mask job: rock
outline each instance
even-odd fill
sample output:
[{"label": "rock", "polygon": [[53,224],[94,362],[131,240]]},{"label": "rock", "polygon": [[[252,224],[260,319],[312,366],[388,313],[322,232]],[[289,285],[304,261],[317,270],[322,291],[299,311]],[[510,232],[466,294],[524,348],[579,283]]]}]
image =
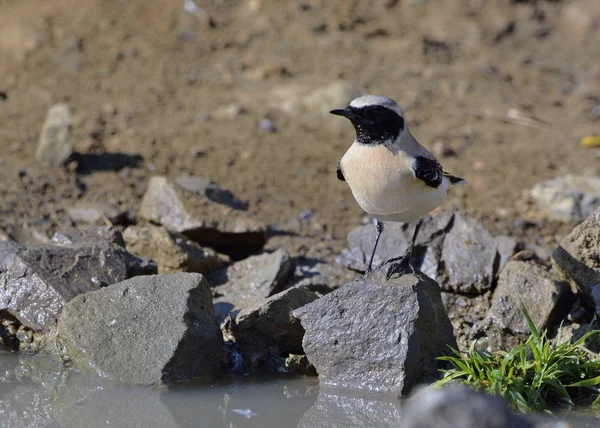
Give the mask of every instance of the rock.
[{"label": "rock", "polygon": [[108,287],[78,296],[66,304],[58,322],[58,340],[62,349],[63,357],[72,361],[75,367],[82,371],[106,377],[111,380],[129,384],[151,385],[193,379],[209,379],[218,374],[224,350],[223,339],[214,314],[210,288],[202,275],[195,273],[175,273],[177,274],[136,277]]},{"label": "rock", "polygon": [[506,235],[500,235],[495,237],[497,244],[497,249],[499,256],[499,261],[498,272],[501,272],[503,268],[511,257],[514,255],[518,247],[518,243],[516,239]]},{"label": "rock", "polygon": [[582,176],[566,175],[535,184],[531,190],[531,196],[536,203],[539,209],[553,219],[565,222],[582,221],[593,212],[596,208],[600,207],[600,177],[588,177]]},{"label": "rock", "polygon": [[[336,259],[337,263],[355,270],[365,272],[375,239],[375,227],[371,223],[359,227],[350,232],[347,237],[348,245]],[[386,261],[403,255],[409,246],[414,230],[415,225],[396,223],[390,223],[385,225],[384,231],[380,239],[373,263],[374,268],[381,265]],[[414,266],[421,269],[423,260],[423,246],[439,247],[442,240],[437,239],[451,228],[454,218],[454,214],[449,212],[425,217],[416,245],[412,260]],[[433,278],[437,273],[437,265],[433,270]],[[435,245],[429,245],[435,240]]]},{"label": "rock", "polygon": [[214,182],[198,176],[181,176],[174,181],[180,186],[180,187],[195,194],[204,196],[210,200],[219,204],[225,205],[238,210],[243,210],[247,209],[247,204],[242,201],[229,191],[221,188]]},{"label": "rock", "polygon": [[552,263],[554,268],[561,277],[569,281],[576,287],[590,294],[594,286],[600,282],[600,207],[583,222],[572,230],[561,242],[552,255]]},{"label": "rock", "polygon": [[595,304],[595,311],[596,315],[600,316],[600,284],[598,284],[593,287],[591,294]]},{"label": "rock", "polygon": [[36,331],[45,330],[51,326],[65,303],[79,294],[98,289],[103,286],[109,285],[137,275],[151,274],[156,272],[156,265],[131,255],[124,248],[101,241],[94,243],[84,241],[70,246],[48,245],[36,245],[24,246],[11,242],[0,242],[0,311],[6,310],[25,326]]},{"label": "rock", "polygon": [[106,203],[79,203],[73,207],[67,208],[67,214],[75,223],[98,224],[103,224],[107,222],[113,225],[122,223],[126,216],[126,212],[118,209]]},{"label": "rock", "polygon": [[402,411],[399,400],[385,400],[378,397],[372,397],[366,394],[354,394],[345,391],[331,390],[327,388],[320,387],[316,400],[309,410],[305,412],[298,424],[298,428],[328,428],[334,426],[348,428],[362,428],[366,427],[393,428],[400,426],[402,419]]},{"label": "rock", "polygon": [[[491,288],[499,266],[498,243],[483,227],[478,221],[472,218],[448,212],[425,216],[411,260],[413,266],[440,283],[442,289],[461,293],[480,294]],[[348,246],[335,261],[354,270],[364,271],[371,253],[375,236],[375,229],[373,225],[363,225],[348,234]],[[397,223],[386,224],[378,246],[374,261],[374,266],[379,266],[387,260],[403,255],[408,247],[414,231],[415,224],[408,225]]]},{"label": "rock", "polygon": [[[542,266],[523,261],[514,260],[508,262],[500,275],[488,315],[494,328],[500,329],[499,334],[506,336],[507,333],[516,338],[516,342],[529,336],[530,331],[519,308],[519,301],[522,301],[536,326],[551,330],[561,322],[569,312],[574,302],[574,298],[567,283],[555,281],[549,272]],[[491,344],[493,348],[505,348],[511,342],[505,337],[502,343],[495,343]]]},{"label": "rock", "polygon": [[498,245],[497,241],[485,230],[481,224],[474,219],[456,214],[452,227],[444,237],[441,256],[440,260],[444,267],[439,278],[443,289],[462,293],[475,294],[480,294],[492,288],[495,273],[498,271],[499,257],[497,249]]},{"label": "rock", "polygon": [[319,375],[320,384],[348,388],[399,394],[406,394],[418,382],[429,376],[438,377],[437,357],[449,352],[449,346],[457,348],[451,325],[441,300],[439,287],[437,283],[419,272],[392,277],[389,281],[384,279],[387,269],[383,267],[293,312],[294,317],[299,318],[306,332],[303,341],[303,348],[309,360],[315,367]]},{"label": "rock", "polygon": [[41,131],[38,146],[36,152],[36,160],[46,166],[54,168],[64,166],[69,160],[73,152],[71,137],[71,126],[72,120],[70,108],[65,104],[54,104],[49,110],[44,124]]},{"label": "rock", "polygon": [[335,264],[330,264],[316,258],[306,257],[300,257],[296,259],[296,266],[294,282],[297,287],[302,287],[322,294],[326,294],[338,288],[342,285],[354,279],[357,273]]},{"label": "rock", "polygon": [[121,233],[118,229],[112,226],[90,226],[88,227],[79,229],[75,228],[61,229],[52,236],[51,241],[52,243],[63,246],[80,246],[100,244],[107,245],[115,245],[125,248],[125,242]]},{"label": "rock", "polygon": [[[171,232],[180,233],[203,246],[209,246],[220,252],[228,254],[235,258],[241,258],[258,251],[264,246],[267,238],[265,225],[249,216],[235,205],[222,204],[211,200],[210,191],[204,194],[199,194],[195,191],[187,190],[180,185],[164,177],[156,176],[150,179],[147,189],[140,206],[139,215],[144,220],[164,225]],[[191,185],[188,180],[184,185],[189,189]]]},{"label": "rock", "polygon": [[214,290],[215,297],[215,308],[218,319],[223,320],[231,310],[238,309],[251,308],[260,305],[268,298],[283,290],[284,286],[293,275],[295,266],[293,260],[287,252],[281,249],[271,253],[267,253],[250,257],[244,260],[237,262],[226,268],[209,274],[207,278]]},{"label": "rock", "polygon": [[481,295],[466,295],[442,291],[442,300],[446,309],[454,330],[454,334],[456,337],[459,350],[468,350],[471,344],[474,339],[473,334],[472,327],[480,323],[488,314],[491,303],[492,292],[489,291]]},{"label": "rock", "polygon": [[422,390],[407,401],[402,417],[400,428],[425,428],[436,427],[459,428],[534,428],[533,424],[526,419],[511,412],[506,402],[500,398],[470,389],[464,386],[456,386],[437,389],[426,388]]},{"label": "rock", "polygon": [[12,240],[10,236],[4,229],[0,228],[0,241],[10,241]]},{"label": "rock", "polygon": [[137,256],[150,258],[157,262],[158,268],[158,273],[163,274],[179,271],[206,273],[215,269],[221,268],[227,259],[218,255],[214,250],[202,247],[180,235],[168,232],[164,226],[157,226],[147,223],[142,223],[137,225],[127,227],[123,234],[126,245],[128,251]]},{"label": "rock", "polygon": [[299,320],[292,315],[292,311],[301,307],[317,299],[317,294],[303,288],[293,287],[268,298],[265,302],[253,308],[244,309],[239,312],[235,321],[231,326],[231,333],[235,338],[235,342],[242,354],[265,354],[268,348],[275,347],[280,355],[302,352],[302,340],[304,332]]}]

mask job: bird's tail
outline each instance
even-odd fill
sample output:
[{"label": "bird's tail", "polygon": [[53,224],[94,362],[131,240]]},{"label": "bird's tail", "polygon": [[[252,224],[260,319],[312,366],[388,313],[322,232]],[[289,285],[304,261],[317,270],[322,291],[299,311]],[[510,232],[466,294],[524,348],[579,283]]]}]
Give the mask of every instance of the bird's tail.
[{"label": "bird's tail", "polygon": [[468,184],[467,180],[464,179],[459,177],[454,176],[448,173],[444,173],[444,176],[447,177],[451,185],[464,184]]}]

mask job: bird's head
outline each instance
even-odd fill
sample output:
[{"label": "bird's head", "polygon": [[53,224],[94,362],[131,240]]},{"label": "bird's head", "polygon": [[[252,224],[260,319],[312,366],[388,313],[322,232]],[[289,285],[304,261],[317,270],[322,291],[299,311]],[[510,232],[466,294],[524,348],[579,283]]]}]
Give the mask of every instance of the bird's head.
[{"label": "bird's head", "polygon": [[356,138],[357,142],[363,144],[375,145],[382,144],[390,144],[397,140],[405,130],[405,124],[404,115],[399,105],[393,100],[385,96],[371,95],[366,95],[357,98],[352,101],[349,106],[344,109],[339,109],[330,111],[331,114],[342,116],[348,118],[355,128],[357,137]]}]

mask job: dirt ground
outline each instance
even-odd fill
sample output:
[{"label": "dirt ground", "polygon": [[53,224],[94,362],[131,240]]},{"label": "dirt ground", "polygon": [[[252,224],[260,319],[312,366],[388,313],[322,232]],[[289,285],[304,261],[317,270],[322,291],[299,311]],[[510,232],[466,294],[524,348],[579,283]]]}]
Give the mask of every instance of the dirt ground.
[{"label": "dirt ground", "polygon": [[[47,233],[68,222],[64,209],[79,201],[103,201],[127,211],[132,222],[150,176],[158,174],[174,177],[191,173],[212,179],[248,202],[249,210],[276,227],[332,243],[333,253],[342,247],[346,232],[360,224],[363,216],[345,183],[336,180],[335,164],[353,140],[352,126],[325,112],[346,106],[324,104],[312,109],[285,110],[282,106],[341,78],[368,93],[386,94],[402,104],[413,135],[438,155],[445,169],[470,181],[455,190],[444,208],[462,210],[478,217],[492,233],[513,235],[525,242],[550,246],[572,227],[544,219],[527,198],[528,190],[537,181],[569,173],[600,175],[599,153],[579,146],[578,139],[600,131],[600,12],[596,0],[553,1],[499,0],[313,0],[295,1],[261,0],[197,0],[195,13],[186,12],[183,0],[173,1],[7,0],[0,2],[0,227],[18,237],[25,226]],[[33,156],[48,107],[64,101],[73,109],[74,160],[66,169],[50,170],[38,165]],[[275,132],[264,131],[258,122],[269,118]],[[298,214],[312,210],[309,220],[298,221]]]}]

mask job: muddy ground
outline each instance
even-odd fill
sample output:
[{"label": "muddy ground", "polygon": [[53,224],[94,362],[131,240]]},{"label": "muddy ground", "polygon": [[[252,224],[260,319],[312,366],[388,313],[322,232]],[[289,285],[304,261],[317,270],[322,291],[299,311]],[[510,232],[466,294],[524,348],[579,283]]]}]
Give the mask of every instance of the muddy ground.
[{"label": "muddy ground", "polygon": [[[306,253],[308,246],[330,259],[343,247],[345,236],[363,217],[346,184],[335,179],[336,162],[353,140],[353,127],[325,111],[345,106],[327,104],[285,112],[284,106],[340,78],[369,93],[386,94],[402,104],[413,134],[438,155],[446,170],[469,179],[469,185],[456,188],[444,208],[464,210],[480,219],[493,233],[514,235],[523,241],[552,247],[572,226],[544,219],[527,198],[528,190],[537,181],[569,173],[600,175],[599,153],[579,146],[579,138],[600,131],[600,12],[596,0],[555,1],[463,0],[311,0],[297,1],[259,0],[198,0],[196,13],[185,12],[183,0],[101,2],[89,0],[6,0],[0,3],[0,227],[23,241],[38,232],[46,235],[69,222],[64,210],[78,201],[103,201],[128,212],[128,222],[137,222],[136,211],[150,176],[158,174],[174,177],[190,173],[210,178],[248,202],[249,209],[277,229],[298,233],[301,238],[275,237],[268,247],[286,246],[293,254]],[[64,101],[73,109],[74,161],[64,169],[52,170],[37,165],[34,155],[42,123],[50,105]],[[275,129],[264,131],[258,122],[269,118]],[[298,214],[312,210],[310,219],[298,220]]]}]

